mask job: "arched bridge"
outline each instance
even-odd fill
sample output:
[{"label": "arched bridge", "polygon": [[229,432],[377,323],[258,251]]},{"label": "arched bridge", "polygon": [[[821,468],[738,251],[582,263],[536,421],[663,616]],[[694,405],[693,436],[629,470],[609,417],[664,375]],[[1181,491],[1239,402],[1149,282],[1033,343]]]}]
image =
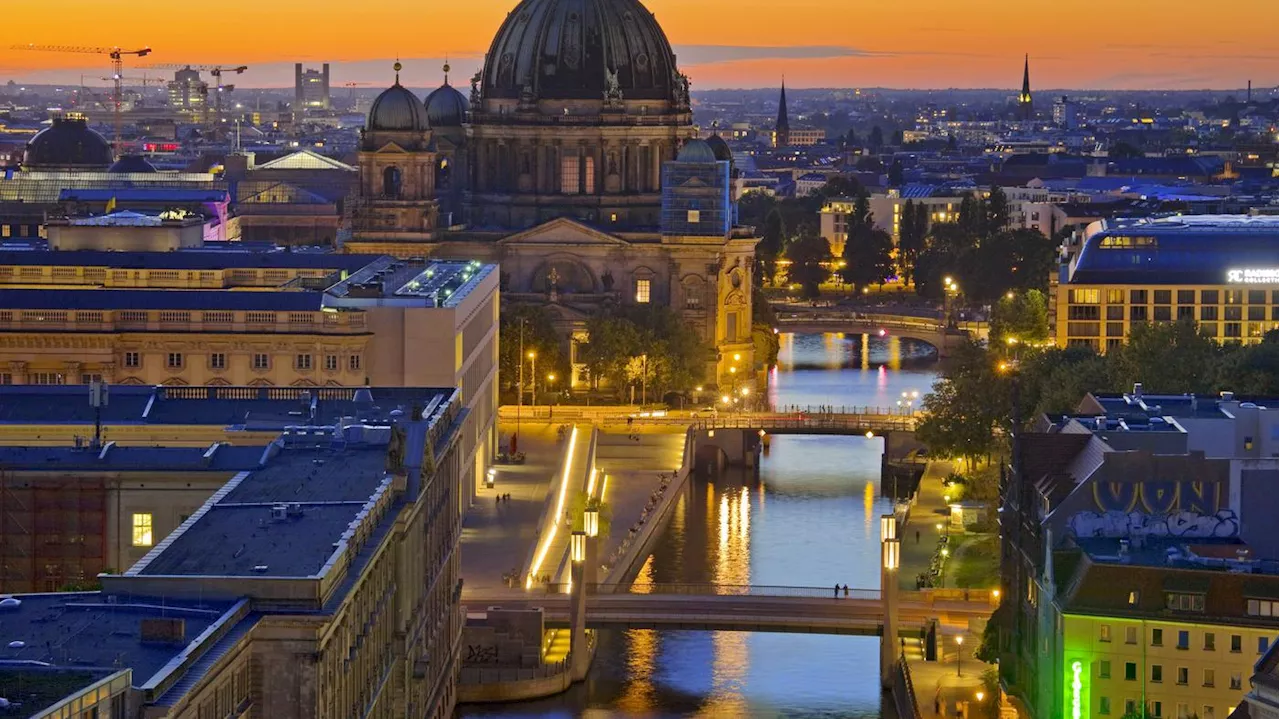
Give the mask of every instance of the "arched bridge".
[{"label": "arched bridge", "polygon": [[[854,589],[836,592],[831,588],[660,584],[631,586],[589,585],[586,603],[586,626],[592,628],[626,628],[770,632],[878,636],[884,631],[884,609],[879,590]],[[912,632],[922,629],[930,618],[939,618],[945,623],[966,624],[970,618],[990,616],[992,608],[989,592],[975,592],[966,600],[959,595],[942,600],[928,592],[900,592],[898,596],[898,629]],[[512,594],[464,595],[463,602],[472,614],[493,607],[505,609],[542,609],[545,623],[552,627],[570,625],[570,598],[565,585],[551,585],[546,596]]]},{"label": "arched bridge", "polygon": [[940,356],[946,356],[950,350],[968,338],[983,339],[987,337],[987,322],[962,322],[950,328],[942,319],[936,318],[832,310],[790,311],[779,309],[777,319],[778,329],[796,333],[851,332],[874,335],[883,332],[888,335],[905,337],[926,343],[937,349]]}]

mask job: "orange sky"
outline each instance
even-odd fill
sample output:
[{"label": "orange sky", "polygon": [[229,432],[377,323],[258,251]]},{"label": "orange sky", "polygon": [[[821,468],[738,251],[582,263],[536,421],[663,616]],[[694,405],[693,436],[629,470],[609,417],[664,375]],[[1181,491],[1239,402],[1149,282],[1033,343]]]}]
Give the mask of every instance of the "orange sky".
[{"label": "orange sky", "polygon": [[[1277,85],[1279,5],[1275,0],[1243,0],[1214,8],[1189,0],[1066,3],[1059,0],[1014,3],[991,0],[917,0],[907,3],[866,0],[647,0],[647,4],[663,24],[695,88],[775,86],[782,73],[793,87],[1015,87],[1020,81],[1022,53],[1031,53],[1033,88],[1236,88],[1251,78],[1258,87]],[[465,84],[513,0],[220,0],[215,3],[176,3],[171,0],[58,0],[55,17],[47,0],[7,0],[0,30],[0,49],[18,43],[152,46],[151,63],[244,63],[253,67],[239,81],[242,86],[290,85],[289,62],[334,62],[334,82],[390,80],[384,67],[396,54],[411,61],[406,84],[426,86],[438,83],[438,57],[452,55],[456,84]],[[93,79],[107,75],[107,58],[0,50],[0,80],[78,82],[84,67]]]}]

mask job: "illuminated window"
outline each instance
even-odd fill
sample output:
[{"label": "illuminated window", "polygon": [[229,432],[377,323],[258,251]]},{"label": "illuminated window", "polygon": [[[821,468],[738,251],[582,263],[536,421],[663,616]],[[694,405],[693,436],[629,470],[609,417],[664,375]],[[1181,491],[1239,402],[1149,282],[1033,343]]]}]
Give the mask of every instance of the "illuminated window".
[{"label": "illuminated window", "polygon": [[1250,599],[1247,603],[1247,613],[1251,616],[1258,616],[1269,617],[1280,616],[1280,611],[1277,610],[1278,602]]},{"label": "illuminated window", "polygon": [[647,279],[639,279],[636,283],[636,303],[649,303],[651,298],[651,280]]},{"label": "illuminated window", "polygon": [[580,158],[575,155],[567,155],[562,158],[561,165],[561,194],[580,194]]},{"label": "illuminated window", "polygon": [[1070,303],[1075,304],[1100,304],[1101,290],[1097,289],[1072,289],[1070,292]]},{"label": "illuminated window", "polygon": [[687,222],[691,224],[700,222],[700,210],[687,210]]},{"label": "illuminated window", "polygon": [[1099,626],[1099,642],[1111,642],[1111,625],[1103,624]]},{"label": "illuminated window", "polygon": [[1136,591],[1130,591],[1128,597],[1128,605],[1132,607],[1133,606],[1137,606],[1139,599],[1139,593]]},{"label": "illuminated window", "polygon": [[132,545],[136,547],[149,547],[153,545],[153,518],[151,513],[134,513],[132,516]]}]

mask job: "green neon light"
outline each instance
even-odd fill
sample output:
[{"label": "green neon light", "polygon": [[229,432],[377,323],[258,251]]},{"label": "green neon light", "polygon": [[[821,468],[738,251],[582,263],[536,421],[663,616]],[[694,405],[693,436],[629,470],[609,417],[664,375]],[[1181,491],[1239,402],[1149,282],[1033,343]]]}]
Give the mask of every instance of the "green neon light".
[{"label": "green neon light", "polygon": [[1072,694],[1071,715],[1072,719],[1081,719],[1082,712],[1081,705],[1081,698],[1083,685],[1081,680],[1082,670],[1082,664],[1078,659],[1071,664],[1072,675],[1073,675],[1071,684]]}]

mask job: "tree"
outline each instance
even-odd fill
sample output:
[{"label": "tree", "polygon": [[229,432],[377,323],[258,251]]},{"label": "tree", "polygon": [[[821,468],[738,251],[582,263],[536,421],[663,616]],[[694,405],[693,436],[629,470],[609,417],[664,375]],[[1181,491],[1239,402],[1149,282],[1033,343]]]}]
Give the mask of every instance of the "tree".
[{"label": "tree", "polygon": [[957,250],[957,267],[970,296],[981,301],[992,301],[1010,291],[1032,289],[1047,290],[1049,274],[1055,263],[1056,248],[1039,230],[1018,228],[1005,230],[983,238],[975,238],[973,246]]},{"label": "tree", "polygon": [[1008,229],[1010,220],[1010,211],[1007,197],[1000,187],[993,185],[985,205],[986,221],[985,234],[993,235]]},{"label": "tree", "polygon": [[857,196],[853,210],[847,221],[847,237],[843,250],[845,265],[841,271],[842,278],[859,290],[871,284],[883,284],[884,280],[893,274],[892,249],[892,239],[886,232],[875,227],[868,196],[864,191]]},{"label": "tree", "polygon": [[872,150],[877,152],[884,146],[884,135],[883,131],[879,125],[872,126],[869,136],[868,143]]},{"label": "tree", "polygon": [[987,350],[972,341],[958,348],[923,403],[924,418],[917,428],[917,437],[931,448],[935,454],[963,457],[970,463],[989,452],[994,445],[994,429],[1008,415],[1007,402],[1000,399],[1011,396],[1005,379],[998,376]]},{"label": "tree", "polygon": [[890,187],[900,187],[903,183],[904,168],[900,159],[894,159],[890,166],[887,175],[888,183]]},{"label": "tree", "polygon": [[547,374],[554,374],[567,379],[568,362],[562,351],[562,341],[549,311],[543,305],[508,303],[501,308],[499,332],[499,378],[502,390],[514,392],[521,375],[521,364],[524,363],[523,373],[526,393],[534,384],[528,357],[529,352],[536,353],[536,366],[541,376],[537,386],[545,386],[541,379]]},{"label": "tree", "polygon": [[1118,141],[1111,146],[1108,152],[1109,159],[1123,159],[1140,158],[1145,155],[1140,149],[1129,143],[1124,141]]},{"label": "tree", "polygon": [[[1219,359],[1223,350],[1214,340],[1200,330],[1193,319],[1184,318],[1172,323],[1142,323],[1132,327],[1126,343],[1109,351],[1107,355],[1111,370],[1111,386],[1122,388],[1141,382],[1146,392],[1180,394],[1188,392],[1207,393],[1214,390]],[[1274,354],[1272,359],[1274,372]]]},{"label": "tree", "polygon": [[761,239],[756,248],[756,257],[758,266],[757,277],[767,280],[768,284],[772,285],[776,276],[776,268],[777,260],[783,250],[786,234],[785,224],[781,213],[775,206],[765,218],[761,235]]},{"label": "tree", "polygon": [[700,382],[711,354],[695,330],[669,307],[647,304],[605,310],[587,320],[589,340],[578,355],[597,383],[603,378],[621,396],[629,386],[644,385],[650,397],[660,397],[669,391],[686,392]]},{"label": "tree", "polygon": [[916,262],[923,247],[928,227],[927,207],[922,203],[917,205],[909,198],[902,208],[899,232],[898,257],[900,272],[904,280],[909,283],[914,279]]},{"label": "tree", "polygon": [[1049,336],[1047,299],[1043,293],[1033,289],[1021,293],[1009,292],[1000,299],[993,308],[989,332],[992,344],[998,346],[1011,340],[1017,344],[1037,343],[1044,342]]},{"label": "tree", "polygon": [[1277,380],[1276,363],[1280,350],[1280,345],[1277,341],[1277,330],[1272,330],[1264,336],[1262,343],[1227,349],[1219,367],[1217,382],[1218,389],[1231,391],[1244,396],[1276,397],[1280,393],[1280,384]]},{"label": "tree", "polygon": [[830,272],[826,265],[832,258],[829,241],[815,233],[802,236],[788,245],[785,254],[790,263],[787,268],[788,282],[801,285],[805,298],[815,298],[820,295],[819,286],[829,278]]}]

